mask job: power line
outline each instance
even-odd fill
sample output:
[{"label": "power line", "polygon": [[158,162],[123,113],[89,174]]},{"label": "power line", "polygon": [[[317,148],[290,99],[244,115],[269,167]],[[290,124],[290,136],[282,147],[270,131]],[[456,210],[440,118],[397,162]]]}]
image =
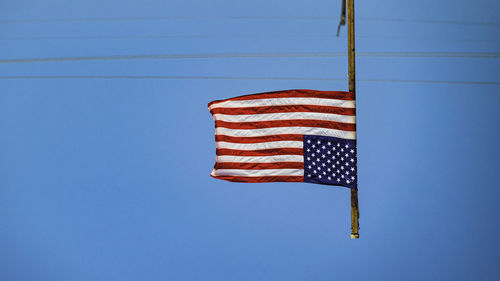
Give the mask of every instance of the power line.
[{"label": "power line", "polygon": [[119,22],[126,21],[153,21],[176,20],[333,20],[333,17],[327,16],[328,17],[314,16],[124,16],[122,17],[91,17],[69,18],[45,18],[23,19],[6,19],[0,20],[0,24],[22,24],[45,23],[55,23],[78,22],[111,22],[115,21]]},{"label": "power line", "polygon": [[343,57],[346,55],[342,52],[338,52],[336,53],[221,53],[187,54],[163,54],[141,55],[126,55],[104,56],[67,57],[30,58],[10,59],[4,59],[0,60],[0,63],[23,63],[46,62],[56,62],[79,61],[100,61],[127,60],[162,59],[196,59],[219,58],[279,58],[302,57]]},{"label": "power line", "polygon": [[[112,80],[110,79],[119,80],[277,80],[300,81],[347,81],[347,79],[341,78],[327,78],[305,77],[245,77],[223,76],[180,76],[158,75],[86,75],[67,75],[69,76],[54,75],[44,76],[35,75],[31,76],[0,76],[0,80]],[[429,80],[387,79],[358,79],[357,82],[370,82],[393,83],[431,84],[456,84],[479,85],[490,85],[499,86],[500,82],[492,81],[470,81],[436,80]]]},{"label": "power line", "polygon": [[[1,19],[0,24],[33,24],[56,23],[85,22],[109,22],[144,21],[186,20],[275,20],[325,20],[338,21],[338,16],[285,16],[271,15],[269,16],[128,16],[106,17],[92,17],[58,18],[43,18],[21,19]],[[443,20],[411,18],[384,18],[362,17],[357,17],[358,21],[379,22],[406,22],[415,23],[436,24],[459,25],[493,26],[498,27],[500,26],[499,22],[468,21],[460,20]]]},{"label": "power line", "polygon": [[269,35],[124,35],[122,36],[44,36],[22,37],[0,37],[0,41],[15,41],[48,40],[112,40],[135,39],[181,39],[204,38],[219,38],[253,38],[258,37],[265,38],[284,37],[297,38],[297,36]]},{"label": "power line", "polygon": [[468,25],[489,26],[493,26],[500,27],[500,23],[496,22],[489,22],[473,21],[451,20],[435,20],[431,19],[399,18],[377,18],[363,17],[359,17],[358,20],[363,21],[367,21],[390,22],[411,22],[416,23],[435,24],[458,25]]},{"label": "power line", "polygon": [[402,79],[404,80],[390,79],[359,79],[356,81],[363,82],[373,82],[396,83],[402,83],[425,84],[455,84],[459,85],[463,84],[468,85],[493,85],[497,86],[500,85],[500,82],[492,81],[469,81],[447,80],[408,80]]},{"label": "power line", "polygon": [[356,55],[363,57],[403,57],[426,58],[500,58],[500,53],[496,52],[357,52]]},{"label": "power line", "polygon": [[[303,53],[209,53],[187,54],[162,54],[140,55],[126,55],[104,56],[84,56],[62,57],[29,58],[7,59],[1,59],[0,64],[25,63],[58,62],[93,61],[141,60],[160,59],[204,59],[227,58],[325,58],[346,57],[346,52],[305,52]],[[408,58],[500,58],[500,53],[476,52],[358,52],[356,56],[363,57],[370,57],[375,58],[379,57]]]},{"label": "power line", "polygon": [[[125,40],[136,39],[140,40],[163,39],[230,39],[237,38],[241,39],[266,38],[295,39],[299,38],[308,39],[337,39],[333,33],[332,34],[316,35],[284,35],[276,34],[272,35],[260,34],[251,34],[247,35],[241,34],[229,34],[225,35],[221,34],[205,35],[163,35],[159,34],[155,35],[134,35],[112,36],[37,36],[15,37],[0,37],[0,41],[32,41],[55,40]],[[403,40],[426,41],[440,41],[471,42],[484,42],[499,43],[500,40],[496,39],[488,39],[438,38],[407,37],[401,36],[365,36],[361,35],[356,37],[359,38],[393,40]],[[345,36],[340,36],[339,39],[345,39]]]}]

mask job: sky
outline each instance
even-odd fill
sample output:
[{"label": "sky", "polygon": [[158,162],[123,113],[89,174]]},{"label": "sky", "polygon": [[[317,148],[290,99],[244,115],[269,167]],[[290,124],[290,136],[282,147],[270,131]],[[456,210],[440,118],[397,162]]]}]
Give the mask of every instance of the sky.
[{"label": "sky", "polygon": [[[199,1],[123,1],[14,0],[1,2],[0,20],[0,281],[51,281],[174,280],[178,281],[239,280],[346,280],[499,280],[500,271],[500,215],[498,173],[500,166],[500,40],[499,1],[383,1],[356,0],[358,181],[360,214],[360,239],[350,240],[350,193],[348,188],[300,183],[238,184],[210,178],[215,158],[214,125],[206,104],[210,101],[246,94],[289,89],[347,90],[346,27],[335,37],[340,11],[341,1]],[[166,55],[196,54],[198,58],[170,57]]]}]

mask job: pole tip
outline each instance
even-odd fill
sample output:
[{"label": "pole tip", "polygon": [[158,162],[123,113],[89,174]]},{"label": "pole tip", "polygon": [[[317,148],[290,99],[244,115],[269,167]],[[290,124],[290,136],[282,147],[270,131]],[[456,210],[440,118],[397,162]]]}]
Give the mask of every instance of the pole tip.
[{"label": "pole tip", "polygon": [[358,239],[359,238],[359,234],[357,233],[351,233],[351,237],[350,235],[351,239]]}]

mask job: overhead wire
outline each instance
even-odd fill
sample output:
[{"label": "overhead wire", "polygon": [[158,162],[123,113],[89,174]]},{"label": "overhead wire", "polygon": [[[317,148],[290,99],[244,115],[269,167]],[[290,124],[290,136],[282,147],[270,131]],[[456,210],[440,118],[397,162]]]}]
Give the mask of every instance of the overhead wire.
[{"label": "overhead wire", "polygon": [[[81,22],[109,22],[144,21],[184,20],[275,20],[329,20],[336,21],[339,19],[335,16],[281,16],[277,15],[261,16],[215,16],[127,16],[105,17],[86,17],[64,18],[48,18],[14,19],[0,19],[0,24],[33,24],[56,23]],[[357,20],[361,21],[376,22],[406,22],[430,24],[465,25],[490,26],[500,27],[500,22],[482,21],[448,20],[443,20],[415,18],[386,18],[364,17],[357,17]]]},{"label": "overhead wire", "polygon": [[[53,80],[57,79],[62,80],[108,80],[112,79],[125,80],[278,80],[301,81],[348,81],[344,78],[329,78],[307,77],[246,77],[224,76],[181,76],[159,75],[62,75],[24,75],[20,76],[0,76],[0,80]],[[465,81],[443,80],[421,80],[399,79],[357,79],[358,82],[370,82],[393,83],[433,84],[449,84],[488,85],[499,86],[500,82],[494,81]]]},{"label": "overhead wire", "polygon": [[[25,63],[58,62],[94,61],[136,60],[161,59],[197,59],[230,58],[310,58],[319,57],[323,58],[346,57],[345,52],[310,52],[308,53],[228,53],[170,54],[130,55],[98,56],[49,57],[0,59],[0,64]],[[227,19],[250,20],[337,20],[337,17],[289,16],[241,16],[219,17],[186,17],[182,16],[164,17],[99,17],[40,19],[0,20],[1,24],[84,22],[144,21],[165,20],[222,20]],[[315,78],[293,77],[244,77],[222,76],[193,76],[143,75],[78,75],[60,76],[56,75],[40,76],[20,75],[22,76],[0,76],[0,80],[59,79],[136,79],[180,80],[185,79],[194,80],[286,80],[309,81],[346,81],[341,78]],[[500,53],[496,52],[358,52],[357,56],[362,57],[427,58],[500,58]],[[84,39],[95,40],[118,39],[149,39],[172,38],[213,38],[228,37],[228,35],[142,35],[140,36],[92,36],[82,37],[74,36],[70,37],[58,36],[20,37],[0,38],[1,41],[12,40],[75,40]],[[434,24],[459,24],[485,26],[500,26],[500,23],[490,22],[440,20],[393,18],[371,18],[357,17],[361,21],[398,22],[408,22]],[[359,82],[406,83],[449,84],[500,85],[500,82],[492,81],[463,81],[441,80],[409,80],[387,79],[358,79]],[[399,38],[395,37],[391,39],[415,39],[413,38]],[[246,37],[240,35],[234,37]]]},{"label": "overhead wire", "polygon": [[[120,16],[115,17],[91,17],[69,18],[44,18],[22,19],[6,19],[0,20],[0,24],[19,24],[56,23],[79,22],[99,22],[146,21],[169,20],[337,20],[337,17],[325,16]],[[227,35],[146,35],[128,36],[50,36],[0,37],[0,41],[49,40],[113,40],[136,39],[170,39],[175,38],[179,39],[200,38],[234,38],[257,37],[268,38],[285,37],[296,38],[296,36],[291,36],[273,35],[269,36]],[[452,24],[469,25],[492,26],[500,27],[500,22],[461,21],[459,20],[443,20],[408,18],[388,18],[358,17],[357,20],[362,21],[389,22],[407,22],[437,24]],[[499,40],[483,39],[474,39],[430,38],[367,36],[356,36],[360,38],[376,38],[381,39],[404,40],[458,41],[463,42],[499,42]],[[327,38],[327,36],[321,36],[321,38]]]},{"label": "overhead wire", "polygon": [[[129,35],[111,36],[107,35],[103,36],[26,36],[0,37],[0,41],[43,41],[48,40],[63,41],[72,40],[142,40],[165,39],[232,39],[236,38],[241,39],[253,39],[258,38],[267,39],[271,38],[290,39],[295,39],[299,38],[304,39],[320,39],[325,40],[330,39],[335,40],[338,38],[333,34],[315,35],[282,35],[276,34],[272,35],[258,34],[251,34],[247,35],[243,34],[229,34],[225,35],[221,34],[201,35],[202,34],[186,35],[176,34],[168,35],[156,34],[154,35]],[[372,36],[358,35],[357,38],[372,39],[397,40],[431,41],[436,41],[473,42],[483,42],[500,43],[500,39],[478,39],[456,38],[431,38],[396,36],[386,36],[382,35]],[[345,36],[340,36],[339,39],[345,39]]]},{"label": "overhead wire", "polygon": [[452,20],[439,20],[429,19],[407,18],[380,18],[364,17],[360,17],[356,20],[365,21],[391,22],[411,22],[415,23],[434,24],[458,25],[470,25],[487,26],[500,27],[500,22],[488,22],[474,21]]},{"label": "overhead wire", "polygon": [[[0,64],[25,63],[60,62],[95,61],[139,60],[163,59],[204,59],[227,58],[327,58],[344,57],[348,54],[344,52],[320,52],[286,53],[203,53],[181,54],[155,54],[133,55],[90,56],[56,57],[23,58],[5,59],[0,59]],[[500,58],[500,52],[358,52],[356,56],[363,57],[382,58],[382,57],[405,58]]]},{"label": "overhead wire", "polygon": [[0,24],[23,24],[46,23],[75,22],[107,22],[140,21],[154,21],[177,20],[331,20],[333,17],[325,16],[250,16],[119,16],[115,17],[97,17],[63,18],[43,18],[21,19],[1,19]]}]

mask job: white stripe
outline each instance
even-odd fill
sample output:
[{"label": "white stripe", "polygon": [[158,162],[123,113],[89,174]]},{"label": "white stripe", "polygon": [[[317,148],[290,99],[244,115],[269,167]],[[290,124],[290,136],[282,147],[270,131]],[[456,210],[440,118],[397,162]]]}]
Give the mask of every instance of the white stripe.
[{"label": "white stripe", "polygon": [[304,169],[269,169],[255,170],[233,169],[216,169],[212,171],[212,175],[217,176],[272,176],[304,176]]},{"label": "white stripe", "polygon": [[330,106],[334,106],[348,108],[355,108],[355,101],[351,100],[324,99],[322,98],[271,98],[269,99],[240,100],[232,100],[213,104],[208,108],[211,110],[215,108],[223,108],[246,107],[270,106],[283,105],[311,105]]},{"label": "white stripe", "polygon": [[224,155],[222,156],[216,156],[216,162],[230,162],[253,163],[261,163],[282,162],[303,162],[303,155],[284,155],[262,156],[228,156]]},{"label": "white stripe", "polygon": [[262,149],[283,148],[303,148],[303,141],[276,141],[272,142],[252,143],[235,143],[225,142],[219,141],[221,142],[216,142],[216,148],[223,148],[241,150],[257,150]]},{"label": "white stripe", "polygon": [[356,139],[356,133],[352,131],[346,131],[334,129],[319,128],[305,127],[281,127],[258,129],[247,129],[249,130],[222,128],[224,127],[216,127],[216,135],[223,135],[239,137],[245,137],[264,136],[282,134],[294,134],[313,135],[328,136],[341,138],[346,139]]},{"label": "white stripe", "polygon": [[237,115],[215,114],[213,116],[214,119],[217,120],[229,122],[250,122],[261,121],[284,120],[296,119],[319,120],[334,121],[338,122],[355,124],[355,116],[344,115],[323,113],[311,112],[290,112],[288,113],[277,113],[257,114]]}]

